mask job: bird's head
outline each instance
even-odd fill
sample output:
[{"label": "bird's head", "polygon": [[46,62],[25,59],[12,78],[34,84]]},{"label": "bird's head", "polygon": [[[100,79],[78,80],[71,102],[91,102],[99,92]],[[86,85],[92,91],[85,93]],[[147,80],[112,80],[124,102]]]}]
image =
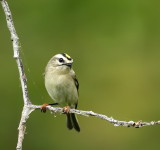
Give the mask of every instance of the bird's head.
[{"label": "bird's head", "polygon": [[70,70],[72,67],[73,60],[68,54],[64,53],[60,54],[57,54],[51,58],[49,62],[48,63],[47,67],[45,68],[47,69],[46,72],[49,68],[49,70],[52,69],[50,70],[55,69],[58,71],[59,69],[59,71],[62,70],[60,71]]}]

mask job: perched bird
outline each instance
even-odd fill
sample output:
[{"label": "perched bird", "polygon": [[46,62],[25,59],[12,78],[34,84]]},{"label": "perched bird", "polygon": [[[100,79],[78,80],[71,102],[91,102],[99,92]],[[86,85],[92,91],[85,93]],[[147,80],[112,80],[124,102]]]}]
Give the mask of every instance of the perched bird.
[{"label": "perched bird", "polygon": [[57,104],[64,108],[65,113],[67,117],[67,125],[68,129],[73,129],[73,127],[76,131],[80,132],[80,128],[76,117],[74,113],[70,113],[68,109],[72,108],[76,109],[78,104],[78,92],[79,84],[74,71],[72,68],[73,59],[67,54],[65,53],[62,54],[58,54],[52,57],[49,61],[46,67],[45,72],[45,86],[48,93],[53,100],[54,100],[55,104]]}]

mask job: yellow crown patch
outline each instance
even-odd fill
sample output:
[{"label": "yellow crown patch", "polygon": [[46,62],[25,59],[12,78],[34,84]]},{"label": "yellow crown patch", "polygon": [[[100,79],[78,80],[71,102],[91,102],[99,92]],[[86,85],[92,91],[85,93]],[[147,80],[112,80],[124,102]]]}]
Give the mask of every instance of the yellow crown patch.
[{"label": "yellow crown patch", "polygon": [[65,53],[63,54],[64,56],[65,57],[69,60],[73,59],[67,54]]},{"label": "yellow crown patch", "polygon": [[71,58],[69,55],[65,53],[65,54],[67,58]]}]

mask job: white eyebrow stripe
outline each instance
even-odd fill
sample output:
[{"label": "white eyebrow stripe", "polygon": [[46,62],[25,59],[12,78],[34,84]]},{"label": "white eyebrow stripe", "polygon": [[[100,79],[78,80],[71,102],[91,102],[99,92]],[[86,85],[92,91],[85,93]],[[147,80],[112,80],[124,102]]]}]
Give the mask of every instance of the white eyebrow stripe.
[{"label": "white eyebrow stripe", "polygon": [[56,57],[59,58],[66,58],[61,54],[57,54]]}]

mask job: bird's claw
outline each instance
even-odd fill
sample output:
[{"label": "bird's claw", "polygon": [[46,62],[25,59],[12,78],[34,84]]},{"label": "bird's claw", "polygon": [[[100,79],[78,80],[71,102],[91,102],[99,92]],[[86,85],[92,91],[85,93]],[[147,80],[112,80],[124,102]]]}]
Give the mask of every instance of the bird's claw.
[{"label": "bird's claw", "polygon": [[70,106],[66,106],[64,107],[63,108],[63,112],[67,114],[68,114],[70,110]]},{"label": "bird's claw", "polygon": [[46,106],[50,105],[48,104],[43,104],[40,109],[41,109],[41,112],[45,113],[46,111]]}]

